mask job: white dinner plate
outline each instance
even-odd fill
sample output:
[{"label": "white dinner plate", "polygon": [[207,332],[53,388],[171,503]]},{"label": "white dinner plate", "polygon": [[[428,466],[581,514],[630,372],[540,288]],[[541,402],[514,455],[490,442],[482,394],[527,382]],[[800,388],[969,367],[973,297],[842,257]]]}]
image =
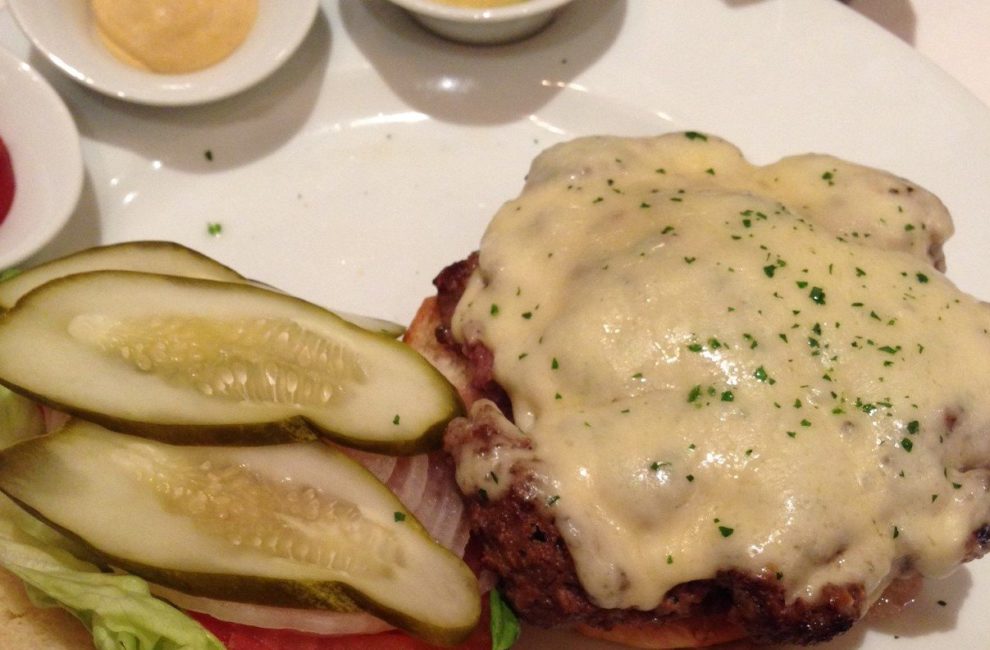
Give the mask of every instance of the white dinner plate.
[{"label": "white dinner plate", "polygon": [[[949,275],[967,291],[990,299],[988,202],[990,191],[990,113],[977,99],[906,45],[834,0],[576,0],[534,39],[492,48],[458,45],[429,34],[399,9],[381,0],[324,0],[314,28],[295,55],[266,81],[232,99],[201,107],[166,109],[137,106],[105,98],[67,80],[36,53],[30,60],[58,86],[80,125],[89,177],[79,208],[64,233],[36,257],[38,261],[94,244],[140,238],[171,239],[200,250],[246,274],[327,306],[407,322],[440,268],[472,251],[495,208],[518,192],[532,156],[551,143],[590,133],[642,135],[689,128],[718,134],[739,145],[752,161],[763,163],[797,152],[821,151],[886,169],[917,182],[941,197],[956,218],[957,235],[946,247]],[[990,598],[990,559],[929,585],[919,602],[895,620],[865,623],[827,650],[985,649]],[[27,57],[30,48],[7,14],[0,12],[0,43]],[[528,631],[522,648],[555,647],[581,650],[595,646],[580,640],[544,645],[545,637]]]}]

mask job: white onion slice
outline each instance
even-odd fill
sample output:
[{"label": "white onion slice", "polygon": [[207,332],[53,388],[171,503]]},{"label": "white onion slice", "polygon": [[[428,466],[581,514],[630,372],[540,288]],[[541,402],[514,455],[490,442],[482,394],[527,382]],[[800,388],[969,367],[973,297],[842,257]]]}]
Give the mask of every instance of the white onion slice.
[{"label": "white onion slice", "polygon": [[470,535],[468,523],[464,514],[464,504],[455,480],[453,466],[442,453],[399,458],[338,447],[344,453],[363,465],[391,489],[437,542],[462,557]]},{"label": "white onion slice", "polygon": [[421,520],[423,495],[429,484],[429,457],[424,454],[400,458],[391,478],[386,483],[407,508]]},{"label": "white onion slice", "polygon": [[217,600],[192,596],[157,585],[150,585],[154,594],[181,609],[206,614],[221,621],[272,629],[289,629],[323,635],[372,634],[392,629],[390,625],[367,613],[346,613],[276,607]]},{"label": "white onion slice", "polygon": [[64,412],[47,407],[39,404],[43,417],[46,433],[51,433],[61,428],[72,417]]},{"label": "white onion slice", "polygon": [[349,448],[337,445],[330,445],[361,464],[373,474],[382,482],[387,484],[399,460],[397,457],[363,451]]}]

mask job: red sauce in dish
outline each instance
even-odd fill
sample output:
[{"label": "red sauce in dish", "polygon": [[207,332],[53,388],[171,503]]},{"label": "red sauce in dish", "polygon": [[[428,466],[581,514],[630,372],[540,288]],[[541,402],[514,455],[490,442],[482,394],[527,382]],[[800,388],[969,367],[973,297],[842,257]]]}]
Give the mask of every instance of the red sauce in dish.
[{"label": "red sauce in dish", "polygon": [[0,223],[2,223],[8,214],[12,205],[15,191],[15,182],[12,164],[9,153],[4,143],[2,138],[0,138]]}]

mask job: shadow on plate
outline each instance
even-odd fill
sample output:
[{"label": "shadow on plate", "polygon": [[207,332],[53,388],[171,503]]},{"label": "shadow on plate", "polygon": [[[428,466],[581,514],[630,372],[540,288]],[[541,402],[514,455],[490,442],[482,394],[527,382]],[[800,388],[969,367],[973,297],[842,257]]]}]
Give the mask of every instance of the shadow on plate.
[{"label": "shadow on plate", "polygon": [[912,45],[916,42],[917,28],[917,16],[910,0],[846,0],[846,4],[857,12],[883,27],[904,41]]},{"label": "shadow on plate", "polygon": [[253,162],[280,148],[305,125],[319,98],[331,50],[331,32],[326,14],[321,12],[298,50],[270,76],[257,85],[229,98],[206,104],[186,107],[158,107],[136,104],[110,98],[69,80],[39,53],[32,49],[31,63],[51,80],[70,107],[82,136],[132,152],[143,159],[157,161],[170,168],[197,173],[219,172]]},{"label": "shadow on plate", "polygon": [[565,7],[547,28],[526,40],[504,45],[486,46],[461,45],[441,38],[425,30],[401,9],[382,0],[359,2],[340,0],[339,7],[344,29],[392,91],[411,107],[438,120],[465,125],[492,125],[512,122],[536,112],[607,51],[618,35],[626,13],[625,0],[579,0]]},{"label": "shadow on plate", "polygon": [[22,268],[28,268],[38,263],[64,256],[101,243],[102,239],[98,203],[91,174],[87,171],[84,175],[83,184],[79,200],[71,218],[56,236],[33,256],[18,266]]},{"label": "shadow on plate", "polygon": [[925,581],[922,591],[913,603],[905,607],[903,611],[890,616],[866,622],[869,627],[883,633],[899,637],[915,637],[937,632],[944,632],[953,629],[956,625],[960,611],[973,587],[973,579],[969,568],[963,566],[944,579],[929,579]]}]

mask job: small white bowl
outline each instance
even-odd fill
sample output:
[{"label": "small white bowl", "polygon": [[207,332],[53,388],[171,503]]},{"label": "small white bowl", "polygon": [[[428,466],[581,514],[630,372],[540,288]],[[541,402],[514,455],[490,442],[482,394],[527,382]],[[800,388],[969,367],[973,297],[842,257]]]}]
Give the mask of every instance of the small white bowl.
[{"label": "small white bowl", "polygon": [[0,225],[0,270],[9,268],[34,254],[60,231],[73,212],[80,196],[84,176],[79,134],[71,114],[59,96],[39,73],[0,47],[0,133],[10,154],[15,180],[14,201],[6,218]]},{"label": "small white bowl", "polygon": [[553,18],[559,9],[573,0],[524,0],[511,4],[488,8],[472,8],[449,5],[433,0],[390,0],[410,13],[415,19],[430,31],[449,39],[470,44],[497,44],[520,40],[533,34],[545,27]]},{"label": "small white bowl", "polygon": [[87,0],[7,0],[16,22],[34,45],[58,67],[75,80],[97,91],[122,100],[149,105],[172,106],[200,104],[228,97],[257,83],[272,73],[293,54],[309,31],[319,8],[319,0],[259,0],[257,19],[244,43],[227,58],[210,67],[188,74],[158,74],[141,70],[124,63],[112,55],[98,38]]}]

